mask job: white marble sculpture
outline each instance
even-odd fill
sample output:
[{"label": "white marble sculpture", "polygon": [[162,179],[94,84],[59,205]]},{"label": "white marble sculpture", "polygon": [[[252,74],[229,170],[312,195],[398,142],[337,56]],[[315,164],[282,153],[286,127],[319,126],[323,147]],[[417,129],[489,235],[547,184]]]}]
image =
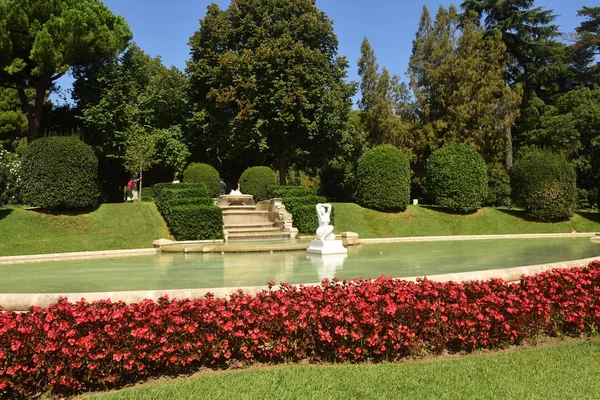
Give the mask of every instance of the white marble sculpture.
[{"label": "white marble sculpture", "polygon": [[336,240],[333,232],[334,227],[330,225],[331,204],[324,204],[320,203],[316,205],[318,221],[319,225],[316,232],[317,239],[312,241],[310,246],[307,250],[308,253],[323,254],[346,254],[347,250],[343,245],[341,240]]}]

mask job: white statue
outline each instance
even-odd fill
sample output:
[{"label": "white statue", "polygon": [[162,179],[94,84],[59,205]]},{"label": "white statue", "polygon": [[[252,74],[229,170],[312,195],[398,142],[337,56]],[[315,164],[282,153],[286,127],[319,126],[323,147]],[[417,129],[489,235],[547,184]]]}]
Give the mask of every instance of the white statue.
[{"label": "white statue", "polygon": [[322,241],[327,240],[335,240],[335,236],[333,232],[334,227],[330,225],[331,204],[326,204],[318,203],[316,207],[319,224],[316,233],[317,239]]}]

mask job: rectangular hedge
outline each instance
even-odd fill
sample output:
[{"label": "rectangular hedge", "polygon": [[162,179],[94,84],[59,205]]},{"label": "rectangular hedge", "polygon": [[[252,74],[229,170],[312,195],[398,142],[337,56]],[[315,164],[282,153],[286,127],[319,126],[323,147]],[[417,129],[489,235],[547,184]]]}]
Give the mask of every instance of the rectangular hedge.
[{"label": "rectangular hedge", "polygon": [[27,313],[0,312],[0,398],[23,399],[46,395],[63,396],[85,391],[122,386],[155,375],[173,375],[204,367],[237,367],[258,362],[272,364],[299,361],[361,362],[388,361],[434,354],[502,348],[544,335],[577,337],[597,333],[600,329],[600,262],[594,261],[588,267],[556,270],[522,278],[521,282],[510,284],[500,280],[440,283],[424,279],[412,282],[383,277],[374,280],[330,281],[326,279],[318,286],[293,286],[283,283],[280,290],[271,290],[252,295],[236,292],[228,298],[214,298],[169,300],[165,297],[156,302],[148,300],[135,304],[113,303],[109,300],[90,303],[83,300],[74,304],[63,299],[46,309],[34,307]]},{"label": "rectangular hedge", "polygon": [[312,196],[316,195],[316,191],[311,189],[306,188],[301,186],[275,186],[270,189],[270,198],[282,198],[284,199],[288,197],[295,197]]},{"label": "rectangular hedge", "polygon": [[[316,204],[328,202],[324,196],[311,195],[296,197],[298,196],[285,197],[282,199],[287,211],[293,215],[293,224],[301,234],[315,234],[316,230],[318,227],[318,219],[316,209]],[[335,217],[334,207],[332,207],[330,218],[330,224],[334,226],[334,215]]]},{"label": "rectangular hedge", "polygon": [[215,205],[204,184],[162,183],[153,186],[154,197],[158,209],[176,240],[190,240],[223,239],[223,219],[221,209]]}]

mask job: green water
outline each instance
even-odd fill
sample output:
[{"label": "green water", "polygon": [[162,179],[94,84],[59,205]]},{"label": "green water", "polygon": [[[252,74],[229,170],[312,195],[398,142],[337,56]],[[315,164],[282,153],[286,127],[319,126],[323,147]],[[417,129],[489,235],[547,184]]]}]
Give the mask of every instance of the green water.
[{"label": "green water", "polygon": [[262,253],[193,254],[165,253],[158,255],[108,259],[47,262],[23,264],[0,265],[0,293],[57,293],[195,288],[233,287],[263,285],[270,281],[294,283],[307,283],[318,282],[323,278],[336,276],[343,279],[359,277],[374,278],[383,275],[396,277],[417,276],[502,268],[561,261],[600,256],[600,245],[592,243],[589,238],[550,238],[546,239],[489,240],[469,241],[372,244],[350,247],[348,257],[344,259],[309,256],[305,251]]}]

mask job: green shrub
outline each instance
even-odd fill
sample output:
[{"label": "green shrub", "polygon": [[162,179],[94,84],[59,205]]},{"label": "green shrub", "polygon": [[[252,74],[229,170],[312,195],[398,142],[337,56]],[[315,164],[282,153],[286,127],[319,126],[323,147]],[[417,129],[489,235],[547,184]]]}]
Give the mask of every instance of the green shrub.
[{"label": "green shrub", "polygon": [[0,149],[0,206],[8,204],[18,204],[19,200],[20,190],[22,181],[20,163],[19,157],[16,154]]},{"label": "green shrub", "polygon": [[316,195],[315,190],[311,189],[301,186],[272,186],[269,191],[269,196],[272,198],[280,198],[284,199],[288,197],[298,197]]},{"label": "green shrub", "polygon": [[488,184],[487,169],[484,159],[479,153],[463,144],[451,143],[431,153],[427,161],[426,174],[427,188],[432,197],[435,204],[453,211],[468,212],[481,208],[486,197]]},{"label": "green shrub", "polygon": [[98,161],[91,147],[87,145],[74,136],[66,137],[53,136],[38,139],[28,146],[23,156],[22,163],[23,185],[21,192],[23,202],[29,205],[50,209],[69,209],[86,208],[94,206],[98,203],[99,195],[97,183]]},{"label": "green shrub", "polygon": [[254,196],[254,200],[257,201],[265,200],[269,198],[269,189],[276,185],[277,185],[277,178],[275,173],[271,168],[264,166],[258,166],[254,167],[250,167],[243,172],[240,178],[240,191],[245,194],[250,194]]},{"label": "green shrub", "polygon": [[365,151],[358,161],[357,172],[357,188],[356,199],[358,203],[364,207],[377,210],[404,210],[408,206],[410,195],[410,168],[408,159],[400,150],[391,145],[381,145],[369,150]]},{"label": "green shrub", "polygon": [[222,210],[218,206],[210,205],[203,205],[187,204],[175,206],[169,211],[169,219],[167,222],[171,231],[177,240],[192,240],[223,239],[223,223]]},{"label": "green shrub", "polygon": [[356,174],[354,173],[350,164],[335,164],[331,163],[323,168],[320,173],[320,192],[330,200],[333,201],[349,201],[353,198],[356,191]]},{"label": "green shrub", "polygon": [[512,204],[511,199],[510,176],[504,167],[500,166],[496,166],[494,167],[488,167],[488,186],[487,195],[483,205],[496,207],[500,206],[507,207]]},{"label": "green shrub", "polygon": [[220,185],[219,173],[210,165],[202,163],[191,163],[186,169],[183,174],[185,183],[201,183],[205,185],[211,197],[217,197],[219,193],[219,183]]},{"label": "green shrub", "polygon": [[535,150],[526,154],[517,161],[512,169],[511,180],[513,193],[517,203],[524,207],[529,217],[541,221],[552,221],[569,219],[573,214],[576,204],[577,195],[576,186],[576,173],[573,166],[569,164],[563,155],[539,150]]},{"label": "green shrub", "polygon": [[158,207],[160,208],[160,203],[172,198],[188,198],[201,197],[212,198],[204,184],[187,184],[181,183],[177,184],[169,183],[159,183],[152,186],[153,195]]},{"label": "green shrub", "polygon": [[195,205],[210,206],[214,205],[213,199],[208,197],[178,197],[174,198],[170,198],[162,202],[159,210],[163,216],[168,225],[171,220],[172,214],[172,210],[179,206],[188,205]]}]

